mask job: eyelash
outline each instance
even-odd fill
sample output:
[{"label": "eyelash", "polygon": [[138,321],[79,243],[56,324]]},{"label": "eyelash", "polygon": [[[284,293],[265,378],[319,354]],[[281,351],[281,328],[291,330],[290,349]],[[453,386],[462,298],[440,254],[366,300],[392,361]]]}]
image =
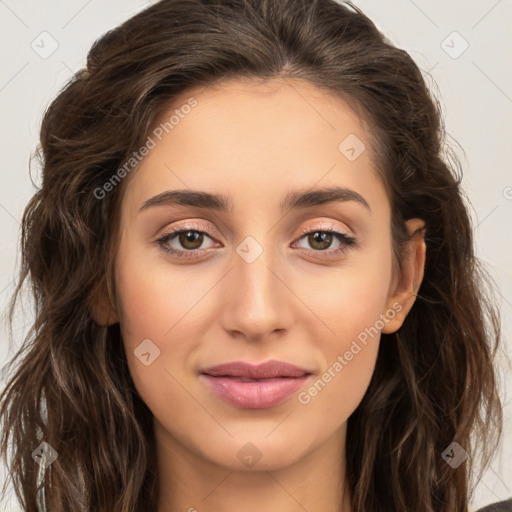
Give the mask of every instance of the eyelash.
[{"label": "eyelash", "polygon": [[[337,237],[341,244],[339,247],[333,250],[326,250],[304,249],[310,253],[327,253],[329,257],[340,255],[344,253],[351,247],[356,246],[357,239],[343,232],[327,227],[320,229],[307,229],[301,232],[298,238],[299,241],[307,235],[317,233],[331,233]],[[191,227],[180,227],[166,233],[156,241],[162,250],[179,258],[187,258],[196,257],[198,252],[211,250],[209,249],[179,250],[172,249],[166,244],[171,239],[182,233],[191,232],[199,233],[210,237],[207,232]]]}]

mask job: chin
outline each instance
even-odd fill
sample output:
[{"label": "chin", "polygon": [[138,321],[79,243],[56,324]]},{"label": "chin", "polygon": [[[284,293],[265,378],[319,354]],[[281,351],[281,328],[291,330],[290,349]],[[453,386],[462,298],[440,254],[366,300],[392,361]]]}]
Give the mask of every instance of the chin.
[{"label": "chin", "polygon": [[314,449],[313,443],[307,441],[303,435],[297,432],[297,439],[292,439],[287,433],[271,440],[267,432],[257,438],[245,437],[243,441],[235,438],[225,442],[216,442],[214,451],[210,445],[203,454],[211,463],[231,471],[275,471],[287,468],[307,456],[309,451]]}]

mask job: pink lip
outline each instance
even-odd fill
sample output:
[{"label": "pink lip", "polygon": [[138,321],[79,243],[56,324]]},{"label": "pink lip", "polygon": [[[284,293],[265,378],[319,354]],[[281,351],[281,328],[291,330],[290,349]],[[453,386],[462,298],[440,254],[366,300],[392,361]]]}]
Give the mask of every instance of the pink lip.
[{"label": "pink lip", "polygon": [[287,363],[278,361],[268,361],[257,366],[241,361],[215,366],[201,371],[201,376],[210,389],[220,398],[230,404],[240,408],[259,409],[271,407],[280,403],[297,391],[311,375],[309,371]]}]

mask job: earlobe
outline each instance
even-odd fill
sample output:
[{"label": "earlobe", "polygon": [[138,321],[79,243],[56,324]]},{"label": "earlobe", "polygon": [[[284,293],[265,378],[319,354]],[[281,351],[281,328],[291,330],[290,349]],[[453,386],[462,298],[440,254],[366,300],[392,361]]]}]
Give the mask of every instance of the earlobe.
[{"label": "earlobe", "polygon": [[116,310],[112,306],[112,304],[107,294],[104,289],[100,289],[91,295],[89,301],[89,306],[92,317],[97,324],[104,326],[112,325],[120,321],[119,320]]},{"label": "earlobe", "polygon": [[[401,326],[414,303],[424,275],[424,271],[426,255],[426,246],[424,238],[425,230],[425,224],[423,220],[419,219],[411,219],[405,222],[408,233],[413,236],[407,245],[402,260],[402,273],[395,281],[388,297],[387,305],[384,314],[388,320],[382,330],[385,334],[396,332]],[[393,317],[388,313],[393,311]]]}]

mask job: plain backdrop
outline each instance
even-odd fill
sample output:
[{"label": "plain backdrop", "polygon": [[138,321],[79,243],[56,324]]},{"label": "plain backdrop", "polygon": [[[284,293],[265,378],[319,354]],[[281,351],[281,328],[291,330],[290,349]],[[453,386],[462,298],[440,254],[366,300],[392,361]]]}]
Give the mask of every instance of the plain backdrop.
[{"label": "plain backdrop", "polygon": [[[512,308],[512,175],[510,161],[512,138],[512,0],[445,1],[441,0],[355,0],[356,4],[368,15],[393,43],[409,52],[424,73],[428,83],[440,99],[444,112],[447,131],[464,168],[464,187],[470,199],[478,254],[496,281],[501,305],[505,345],[500,355],[499,364],[502,397],[504,405],[504,435],[500,451],[478,485],[472,508],[512,497],[512,378],[507,354],[511,354]],[[0,125],[1,129],[0,202],[0,309],[2,313],[12,292],[19,259],[20,220],[25,206],[34,191],[29,175],[29,156],[38,143],[39,126],[44,110],[72,73],[84,66],[87,52],[95,39],[151,3],[143,0],[0,0]],[[0,334],[0,366],[21,343],[21,336],[32,320],[31,311],[22,314],[14,345],[10,349],[4,325]],[[8,511],[19,511],[13,499]],[[0,467],[0,483],[6,477]],[[39,175],[36,169],[34,176],[37,184]]]}]

